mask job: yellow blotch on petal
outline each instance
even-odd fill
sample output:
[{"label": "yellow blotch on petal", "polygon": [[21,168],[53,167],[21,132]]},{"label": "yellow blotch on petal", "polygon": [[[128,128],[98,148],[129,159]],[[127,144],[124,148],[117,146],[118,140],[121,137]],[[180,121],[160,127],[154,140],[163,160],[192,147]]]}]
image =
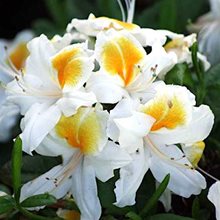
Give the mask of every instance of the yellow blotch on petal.
[{"label": "yellow blotch on petal", "polygon": [[164,47],[167,52],[170,50],[174,49],[178,49],[178,48],[180,49],[185,47],[189,47],[188,43],[182,39],[174,39],[172,40],[165,45]]},{"label": "yellow blotch on petal", "polygon": [[82,75],[83,64],[81,60],[78,57],[80,50],[79,48],[73,48],[71,49],[62,51],[55,56],[52,61],[52,64],[54,68],[58,71],[58,77],[59,83],[62,89],[65,85],[71,85],[73,86],[77,84]]},{"label": "yellow blotch on petal", "polygon": [[184,147],[184,152],[187,158],[192,164],[194,167],[198,167],[197,166],[203,154],[203,152],[205,148],[205,143],[202,141],[198,141],[200,142],[197,142],[189,146]]},{"label": "yellow blotch on petal", "polygon": [[[108,27],[104,28],[107,30],[111,28],[114,28],[116,30],[120,30],[124,29],[129,31],[139,28],[139,26],[135,24],[121,21],[120,20],[104,17],[97,17],[99,18],[95,18],[95,20],[100,22],[104,21],[108,21],[110,23]],[[120,26],[121,26],[121,28],[117,27]]]},{"label": "yellow blotch on petal", "polygon": [[24,66],[25,61],[29,54],[29,52],[27,48],[26,43],[21,43],[19,44],[18,44],[14,50],[10,53],[9,58],[13,64],[16,68],[17,70],[21,70]]},{"label": "yellow blotch on petal", "polygon": [[76,114],[70,117],[68,117],[62,116],[60,120],[56,126],[56,131],[58,135],[62,138],[65,138],[69,145],[75,148],[79,148],[83,154],[93,154],[97,152],[99,144],[99,142],[101,138],[101,127],[99,119],[93,108],[80,108]]},{"label": "yellow blotch on petal", "polygon": [[123,36],[122,37],[114,39],[110,41],[109,41],[104,45],[103,50],[101,55],[102,59],[102,65],[105,70],[109,73],[113,75],[114,75],[118,74],[124,82],[125,86],[131,83],[140,72],[141,71],[137,71],[137,67],[138,63],[142,60],[145,54],[137,47],[134,44],[131,40]]},{"label": "yellow blotch on petal", "polygon": [[174,95],[171,100],[166,95],[158,97],[148,103],[144,107],[142,110],[145,113],[151,116],[156,120],[151,129],[151,131],[155,131],[160,129],[162,128],[173,129],[186,123],[186,112],[184,107],[180,99]]}]

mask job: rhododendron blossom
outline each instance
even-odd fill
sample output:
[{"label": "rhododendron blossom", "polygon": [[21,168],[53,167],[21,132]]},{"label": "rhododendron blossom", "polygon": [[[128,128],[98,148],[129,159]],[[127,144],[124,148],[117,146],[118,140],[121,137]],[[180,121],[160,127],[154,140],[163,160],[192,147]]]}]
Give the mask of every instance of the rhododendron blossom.
[{"label": "rhododendron blossom", "polygon": [[[133,206],[125,216],[129,218],[130,214],[136,216],[136,209],[141,220],[146,210],[136,207],[138,189],[149,182],[143,180],[146,173],[150,171],[154,188],[160,188],[147,203],[147,209],[156,198],[162,202],[167,212],[171,209],[171,193],[187,198],[201,193],[206,187],[206,180],[201,172],[218,181],[209,189],[208,198],[216,207],[216,215],[219,219],[219,181],[201,169],[199,163],[206,145],[205,140],[211,132],[214,121],[214,116],[209,106],[201,104],[207,91],[204,71],[210,67],[206,57],[192,48],[197,39],[195,34],[186,36],[166,30],[157,30],[141,27],[133,22],[135,0],[125,0],[124,4],[118,0],[119,6],[122,12],[122,21],[104,16],[96,17],[91,13],[87,19],[72,19],[63,36],[55,35],[50,39],[44,34],[34,38],[19,40],[0,48],[4,53],[0,61],[0,78],[2,86],[0,92],[0,142],[11,137],[4,134],[4,130],[9,134],[9,130],[15,125],[16,117],[21,117],[19,135],[22,141],[22,147],[15,144],[12,161],[13,180],[20,181],[22,151],[29,155],[28,160],[37,154],[37,157],[48,156],[57,163],[42,172],[35,178],[23,183],[13,184],[15,199],[11,210],[20,211],[29,217],[36,215],[28,212],[43,209],[49,204],[55,215],[65,219],[97,220],[103,217],[102,212],[109,215],[113,209],[121,211],[118,207]],[[102,197],[104,192],[99,192],[99,188],[103,184],[110,192],[110,206]],[[39,193],[41,198],[50,194],[54,201],[37,203]],[[69,199],[77,207],[73,210],[64,203]],[[186,67],[188,73],[192,72],[189,78],[182,70],[182,66]],[[166,84],[176,82],[172,77],[180,77],[177,81],[180,85]],[[31,206],[23,205],[36,199]],[[167,73],[171,80],[164,79]],[[166,186],[159,183],[168,181]],[[202,62],[204,68],[199,69]],[[205,89],[200,93],[199,88]],[[190,88],[183,86],[190,84]],[[203,103],[210,103],[206,99]],[[197,93],[195,97],[192,91]],[[17,159],[15,153],[19,154]]]}]

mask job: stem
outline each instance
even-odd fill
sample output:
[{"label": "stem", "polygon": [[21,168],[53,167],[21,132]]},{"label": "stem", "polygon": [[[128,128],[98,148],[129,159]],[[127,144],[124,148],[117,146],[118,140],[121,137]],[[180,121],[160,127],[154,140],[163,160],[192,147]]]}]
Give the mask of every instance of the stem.
[{"label": "stem", "polygon": [[195,168],[207,176],[216,181],[220,181],[220,180],[208,173],[199,167]]}]

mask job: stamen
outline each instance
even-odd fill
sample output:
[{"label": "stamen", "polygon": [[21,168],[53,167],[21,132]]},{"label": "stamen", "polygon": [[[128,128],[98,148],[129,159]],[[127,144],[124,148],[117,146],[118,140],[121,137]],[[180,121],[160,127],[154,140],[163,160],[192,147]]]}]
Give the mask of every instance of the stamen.
[{"label": "stamen", "polygon": [[149,137],[150,136],[146,136],[146,139],[145,139],[148,143],[152,151],[162,159],[166,161],[171,164],[181,168],[191,169],[194,170],[194,167],[189,164],[183,164],[176,162],[179,160],[184,158],[185,157],[178,158],[180,159],[171,158],[166,155],[157,148],[154,144]]},{"label": "stamen", "polygon": [[78,151],[77,153],[73,155],[73,156],[67,165],[66,165],[64,170],[63,170],[61,175],[55,178],[54,177],[55,185],[59,185],[61,183],[67,178],[72,175],[72,173],[77,166],[79,162],[83,155],[81,152],[82,151]]},{"label": "stamen", "polygon": [[196,167],[197,170],[209,177],[215,181],[220,181],[219,179],[213,176],[199,167]]},{"label": "stamen", "polygon": [[22,85],[20,84],[18,76],[15,76],[15,81],[16,79],[17,84],[22,90],[23,92],[27,92],[26,91]]}]

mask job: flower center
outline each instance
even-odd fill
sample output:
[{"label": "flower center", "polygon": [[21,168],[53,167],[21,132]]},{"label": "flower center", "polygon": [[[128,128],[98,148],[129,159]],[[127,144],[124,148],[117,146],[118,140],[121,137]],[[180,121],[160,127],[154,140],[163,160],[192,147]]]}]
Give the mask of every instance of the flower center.
[{"label": "flower center", "polygon": [[68,143],[71,147],[78,148],[79,148],[82,153],[87,155],[88,154],[93,154],[97,152],[99,144],[99,142],[101,138],[101,126],[98,117],[93,108],[80,108],[76,114],[70,117],[68,117],[62,116],[60,120],[56,126],[56,131],[58,135],[62,138],[65,138]]},{"label": "flower center", "polygon": [[123,36],[121,36],[109,41],[108,40],[104,46],[101,56],[102,61],[101,66],[109,73],[113,75],[119,75],[120,77],[124,82],[125,86],[126,86],[132,82],[140,72],[137,67],[140,62],[144,57],[145,53],[137,47],[135,45],[133,41]]},{"label": "flower center", "polygon": [[10,53],[9,58],[14,66],[15,66],[17,70],[21,70],[24,65],[25,61],[29,54],[29,52],[26,46],[26,43],[21,43]]},{"label": "flower center", "polygon": [[150,101],[143,107],[142,111],[147,114],[151,116],[156,120],[151,129],[151,131],[156,131],[162,128],[173,129],[186,123],[186,112],[183,104],[180,99],[176,96],[174,95],[170,100],[167,96],[163,95],[164,96],[157,97],[154,99]]},{"label": "flower center", "polygon": [[53,56],[52,63],[53,67],[58,71],[58,77],[59,83],[62,89],[66,84],[69,85],[75,85],[81,77],[82,73],[82,63],[80,59],[79,60],[80,50],[79,48],[70,48],[72,49],[67,49],[62,51],[59,53],[54,57]]}]

